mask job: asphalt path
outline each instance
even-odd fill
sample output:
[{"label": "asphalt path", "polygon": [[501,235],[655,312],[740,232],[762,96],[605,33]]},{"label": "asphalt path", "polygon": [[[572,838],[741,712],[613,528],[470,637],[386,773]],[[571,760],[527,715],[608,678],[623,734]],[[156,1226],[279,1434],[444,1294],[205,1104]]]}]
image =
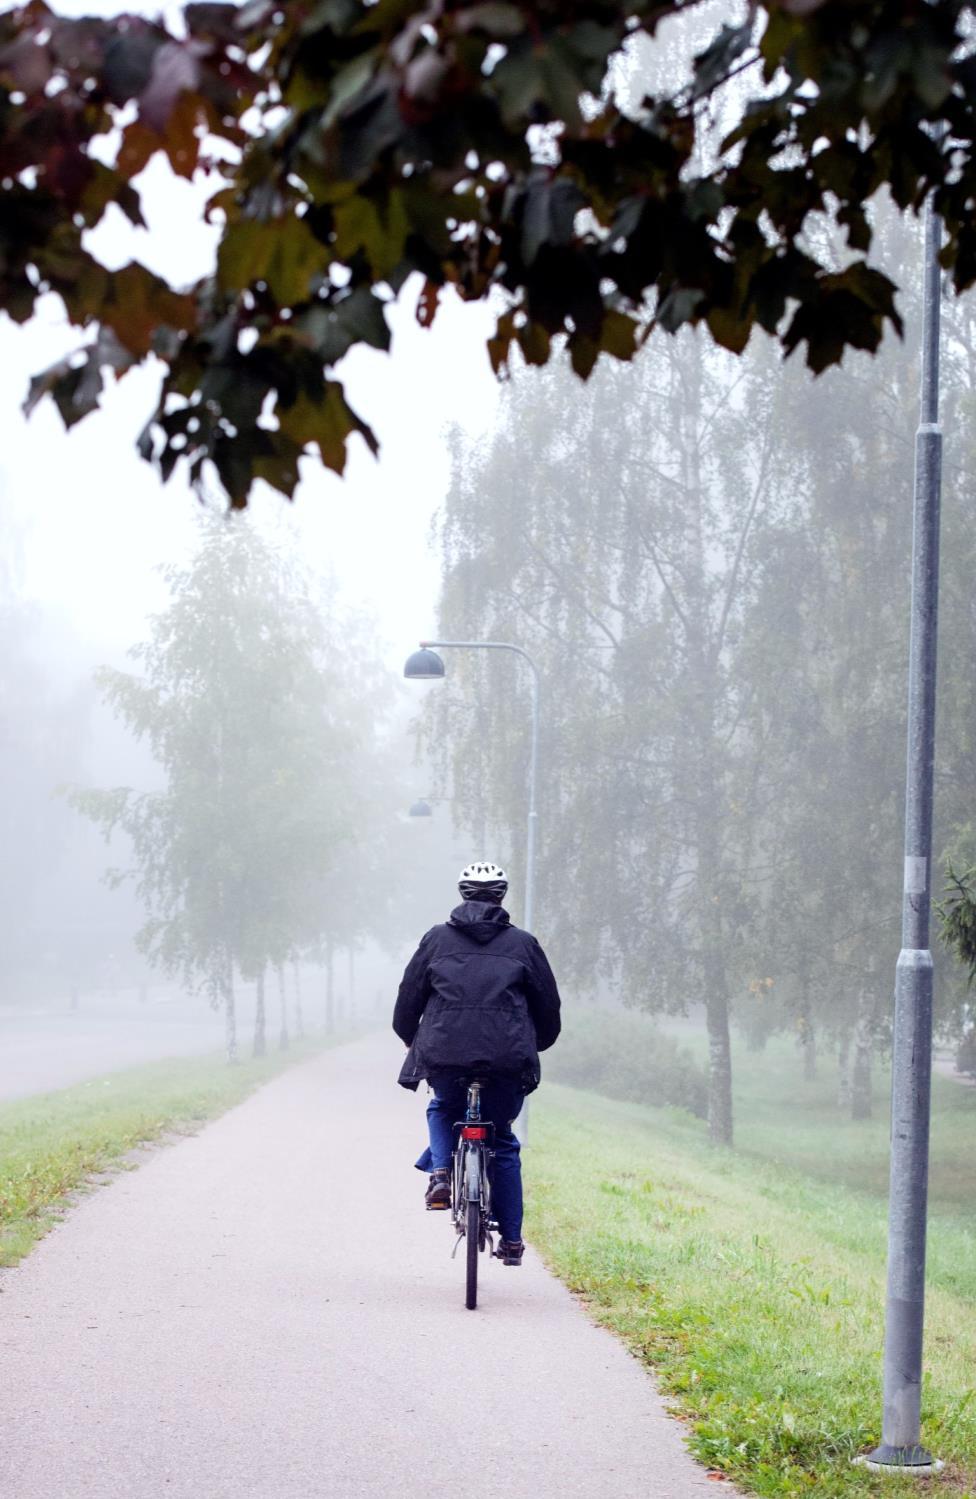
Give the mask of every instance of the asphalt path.
[{"label": "asphalt path", "polygon": [[716,1489],[689,1456],[647,1373],[609,1333],[598,1328],[530,1250],[521,1269],[485,1262],[478,1311],[464,1309],[462,1257],[451,1261],[452,1234],[446,1217],[422,1210],[423,1178],[410,1165],[424,1143],[423,1100],[394,1086],[401,1053],[394,1038],[374,1037],[325,1053],[279,1078],[197,1135],[145,1154],[137,1166],[82,1199],[23,1264],[0,1279],[0,1494],[5,1499],[381,1499],[457,1499],[458,1493],[485,1499],[688,1499]]}]

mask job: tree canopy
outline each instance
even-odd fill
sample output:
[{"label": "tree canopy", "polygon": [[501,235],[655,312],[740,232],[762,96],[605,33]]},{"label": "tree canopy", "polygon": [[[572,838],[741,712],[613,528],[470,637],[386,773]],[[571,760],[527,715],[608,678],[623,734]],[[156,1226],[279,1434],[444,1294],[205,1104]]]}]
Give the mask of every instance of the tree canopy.
[{"label": "tree canopy", "polygon": [[[943,262],[959,290],[976,280],[975,58],[965,40],[971,7],[959,0],[764,0],[726,16],[669,85],[631,101],[624,83],[690,7],[686,0],[544,0],[541,4],[500,0],[255,0],[187,5],[181,32],[139,17],[65,19],[36,0],[0,15],[0,308],[23,323],[46,291],[60,296],[71,323],[89,333],[84,349],[34,380],[27,406],[50,394],[68,426],[98,406],[106,370],[118,376],[153,355],[163,363],[160,400],[139,441],[166,478],[181,460],[195,482],[212,462],[233,505],[244,505],[257,477],[290,496],[307,450],[341,474],[351,433],[377,447],[371,427],[350,408],[334,368],[352,346],[390,347],[385,307],[410,281],[420,323],[432,323],[444,287],[499,307],[489,356],[500,373],[516,348],[530,364],[546,364],[556,343],[584,379],[602,354],[630,360],[650,328],[703,323],[718,344],[739,353],[757,325],[821,371],[851,346],[874,351],[888,326],[900,328],[893,281],[872,262],[871,198],[886,187],[900,208],[917,210],[932,188],[947,229]],[[174,287],[136,261],[110,269],[91,248],[90,234],[113,206],[141,226],[139,174],[159,154],[185,179],[206,171],[221,179],[206,212],[221,230],[215,269],[191,288]]]}]

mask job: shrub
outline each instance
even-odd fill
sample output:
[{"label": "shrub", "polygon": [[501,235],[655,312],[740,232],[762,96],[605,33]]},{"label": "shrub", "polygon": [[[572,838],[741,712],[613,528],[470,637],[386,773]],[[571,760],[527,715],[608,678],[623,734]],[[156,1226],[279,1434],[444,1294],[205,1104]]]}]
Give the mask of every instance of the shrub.
[{"label": "shrub", "polygon": [[588,1089],[610,1097],[652,1105],[666,1104],[684,1108],[697,1117],[706,1118],[707,1104],[706,1078],[699,1064],[673,1039],[657,1030],[646,1016],[624,1011],[592,1011],[569,1018],[554,1049],[543,1057],[544,1074],[553,1081]]}]

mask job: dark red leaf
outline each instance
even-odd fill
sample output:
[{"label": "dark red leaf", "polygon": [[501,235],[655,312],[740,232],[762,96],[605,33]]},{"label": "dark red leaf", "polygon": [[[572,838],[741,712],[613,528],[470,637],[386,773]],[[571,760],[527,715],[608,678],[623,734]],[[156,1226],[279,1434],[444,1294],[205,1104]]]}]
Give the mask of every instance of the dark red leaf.
[{"label": "dark red leaf", "polygon": [[416,309],[416,317],[419,324],[424,327],[430,327],[434,321],[438,305],[441,288],[427,280],[418,298]]}]

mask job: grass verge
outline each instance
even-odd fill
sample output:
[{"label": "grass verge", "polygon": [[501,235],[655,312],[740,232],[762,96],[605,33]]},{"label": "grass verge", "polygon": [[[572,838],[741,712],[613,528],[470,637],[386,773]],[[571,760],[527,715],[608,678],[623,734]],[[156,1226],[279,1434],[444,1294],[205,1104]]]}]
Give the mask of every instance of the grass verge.
[{"label": "grass verge", "polygon": [[10,1267],[23,1258],[63,1211],[69,1194],[91,1182],[92,1176],[119,1166],[129,1151],[170,1131],[190,1131],[233,1106],[278,1073],[322,1049],[320,1038],[294,1044],[289,1050],[228,1066],[222,1055],[170,1059],[96,1078],[63,1090],[0,1104],[0,1266]]},{"label": "grass verge", "polygon": [[[703,1463],[755,1493],[785,1499],[814,1492],[820,1497],[917,1492],[918,1480],[872,1475],[849,1462],[879,1438],[887,1202],[874,1185],[883,1122],[866,1121],[863,1174],[870,1187],[859,1182],[848,1128],[834,1118],[831,1131],[845,1139],[837,1180],[830,1179],[831,1125],[821,1121],[817,1159],[800,1170],[814,1126],[803,1123],[794,1138],[762,1090],[743,1111],[743,1153],[710,1150],[700,1123],[682,1112],[616,1102],[573,1090],[547,1086],[533,1105],[533,1148],[525,1154],[528,1195],[527,1230],[551,1266],[640,1357],[652,1365],[689,1426],[689,1447]],[[976,1314],[976,1239],[954,1182],[931,1216],[923,1439],[948,1464],[939,1491],[976,1497]],[[936,1090],[949,1117],[937,1123],[936,1138],[972,1140],[973,1095],[949,1082]],[[771,1086],[797,1097],[779,1075]]]}]

